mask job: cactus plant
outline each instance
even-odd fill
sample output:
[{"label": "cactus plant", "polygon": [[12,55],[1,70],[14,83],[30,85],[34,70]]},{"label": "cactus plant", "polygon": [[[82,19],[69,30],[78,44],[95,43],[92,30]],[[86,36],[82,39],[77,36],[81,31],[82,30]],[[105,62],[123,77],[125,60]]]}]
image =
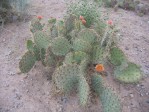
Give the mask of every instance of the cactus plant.
[{"label": "cactus plant", "polygon": [[86,82],[86,78],[84,76],[80,76],[79,81],[78,87],[79,95],[80,103],[83,107],[84,106],[87,104],[89,96],[90,89],[87,81]]},{"label": "cactus plant", "polygon": [[110,59],[111,63],[117,66],[121,65],[123,62],[123,61],[127,61],[126,60],[124,53],[117,47],[113,47],[110,51]]},{"label": "cactus plant", "polygon": [[67,33],[71,32],[75,27],[75,22],[76,16],[72,14],[70,15],[68,15],[70,16],[66,18],[65,23],[65,28]]},{"label": "cactus plant", "polygon": [[120,103],[121,104],[118,97],[117,96],[110,88],[105,86],[104,81],[100,75],[95,73],[95,74],[92,75],[92,80],[91,78],[92,84],[93,87],[92,87],[99,97],[101,101],[103,108],[103,112],[121,112],[121,107]]},{"label": "cactus plant", "polygon": [[55,66],[56,62],[56,58],[52,52],[51,48],[49,47],[46,52],[45,60],[46,66],[52,67],[50,66]]},{"label": "cactus plant", "polygon": [[98,36],[96,32],[94,30],[88,29],[83,29],[83,30],[79,32],[78,37],[80,39],[90,43],[90,44],[94,44],[97,40]]},{"label": "cactus plant", "polygon": [[93,47],[92,59],[92,63],[96,64],[97,63],[102,63],[104,57],[103,54],[103,48],[98,45],[96,45],[94,46]]},{"label": "cactus plant", "polygon": [[122,69],[119,67],[116,68],[114,74],[115,78],[120,81],[122,82],[129,83],[135,83],[139,81],[142,77],[140,69],[136,64],[132,63],[128,63],[128,66],[127,67]]},{"label": "cactus plant", "polygon": [[53,39],[51,44],[51,48],[53,53],[58,56],[64,56],[65,55],[70,51],[71,47],[70,43],[69,42],[66,38],[62,37],[58,37],[58,38]]},{"label": "cactus plant", "polygon": [[36,59],[32,52],[28,51],[23,55],[23,56],[19,63],[19,67],[22,73],[26,73],[30,71],[33,66],[34,66]]},{"label": "cactus plant", "polygon": [[45,35],[47,34],[41,31],[39,31],[34,34],[34,39],[35,43],[39,49],[43,49],[41,48],[47,49],[49,46],[51,41],[50,37],[47,36],[49,35]]},{"label": "cactus plant", "polygon": [[88,53],[91,52],[92,48],[92,45],[91,47],[90,43],[80,39],[75,39],[73,43],[73,47],[74,51],[80,51]]},{"label": "cactus plant", "polygon": [[33,34],[34,33],[38,31],[42,31],[43,30],[43,26],[45,26],[41,24],[39,19],[38,18],[34,18],[31,22],[30,26],[30,30]]},{"label": "cactus plant", "polygon": [[64,93],[68,93],[73,89],[74,89],[78,82],[79,66],[75,64],[71,64],[73,65],[63,65],[57,68],[54,73],[53,76],[53,80],[56,85],[56,86],[60,91]]},{"label": "cactus plant", "polygon": [[56,38],[54,37],[58,37],[58,30],[55,24],[51,29],[51,37]]}]

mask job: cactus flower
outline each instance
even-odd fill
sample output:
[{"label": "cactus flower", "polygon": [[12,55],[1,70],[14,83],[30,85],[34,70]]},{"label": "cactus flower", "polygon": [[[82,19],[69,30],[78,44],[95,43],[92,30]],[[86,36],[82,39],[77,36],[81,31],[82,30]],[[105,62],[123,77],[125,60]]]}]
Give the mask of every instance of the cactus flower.
[{"label": "cactus flower", "polygon": [[85,20],[83,16],[80,15],[80,20]]},{"label": "cactus flower", "polygon": [[84,24],[86,24],[86,20],[83,19],[82,22],[82,24],[86,25]]},{"label": "cactus flower", "polygon": [[43,17],[41,16],[37,16],[37,17],[40,21]]},{"label": "cactus flower", "polygon": [[97,72],[103,72],[104,71],[104,67],[103,64],[97,64],[95,68]]},{"label": "cactus flower", "polygon": [[107,22],[109,25],[113,25],[113,21],[112,20],[108,20]]}]

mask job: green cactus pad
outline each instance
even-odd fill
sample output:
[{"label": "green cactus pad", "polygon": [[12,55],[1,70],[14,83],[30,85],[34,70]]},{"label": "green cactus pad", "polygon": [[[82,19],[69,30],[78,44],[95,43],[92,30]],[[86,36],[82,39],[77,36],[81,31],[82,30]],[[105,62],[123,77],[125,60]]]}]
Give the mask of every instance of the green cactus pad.
[{"label": "green cactus pad", "polygon": [[100,74],[94,73],[93,73],[91,78],[91,82],[92,88],[99,96],[100,92],[101,94],[103,90],[103,80]]},{"label": "green cactus pad", "polygon": [[33,47],[33,51],[34,55],[35,56],[37,61],[40,61],[41,60],[40,53],[40,49],[36,46],[38,45],[34,45]]},{"label": "green cactus pad", "polygon": [[111,91],[113,90],[107,87],[104,87],[102,93],[98,96],[100,96],[100,100],[102,104],[103,108],[103,112],[122,112],[121,109],[121,105],[120,101],[118,97],[114,92],[115,91]]},{"label": "green cactus pad", "polygon": [[79,31],[78,38],[88,42],[91,44],[94,44],[96,41],[98,37],[97,33],[93,30],[91,29],[83,29],[80,33]]},{"label": "green cactus pad", "polygon": [[103,59],[103,54],[104,56],[103,51],[103,47],[102,49],[99,45],[95,45],[93,48],[92,58],[92,62],[95,64],[100,63],[102,63]]},{"label": "green cactus pad", "polygon": [[65,28],[67,33],[71,32],[75,27],[75,22],[76,16],[71,14],[67,19],[66,17],[65,24]]},{"label": "green cactus pad", "polygon": [[37,32],[38,31],[42,31],[43,29],[43,25],[41,24],[39,19],[35,18],[31,21],[31,27],[30,31],[33,33]]},{"label": "green cactus pad", "polygon": [[79,39],[75,39],[73,43],[73,49],[76,51],[80,51],[88,53],[91,52],[92,46],[87,42],[83,40]]},{"label": "green cactus pad", "polygon": [[132,63],[128,63],[128,66],[122,70],[121,71],[120,67],[117,67],[114,73],[116,79],[122,82],[127,83],[135,83],[139,81],[142,77],[140,69],[136,64]]},{"label": "green cactus pad", "polygon": [[60,36],[64,36],[66,33],[64,23],[64,21],[60,20],[62,21],[59,21],[57,25],[58,27],[58,35]]},{"label": "green cactus pad", "polygon": [[88,53],[87,55],[85,52],[77,51],[79,52],[71,52],[66,55],[64,62],[66,64],[79,63],[77,64],[81,63],[81,61],[85,59],[89,59]]},{"label": "green cactus pad", "polygon": [[32,40],[27,40],[27,49],[32,52],[33,52],[34,48],[34,42],[33,44]]},{"label": "green cactus pad", "polygon": [[50,47],[49,47],[46,52],[46,58],[45,59],[46,65],[50,67],[55,65],[56,64],[56,60],[54,54],[52,52]]},{"label": "green cactus pad", "polygon": [[125,60],[126,62],[126,58],[123,52],[122,53],[122,49],[121,51],[118,47],[113,47],[110,51],[110,60],[113,65],[117,66],[121,65]]},{"label": "green cactus pad", "polygon": [[58,37],[58,30],[55,24],[51,29],[51,37],[56,38],[54,37]]},{"label": "green cactus pad", "polygon": [[84,76],[80,76],[78,89],[79,93],[80,104],[83,106],[85,106],[87,104],[89,95],[89,87],[88,83],[85,78]]},{"label": "green cactus pad", "polygon": [[65,56],[65,58],[64,63],[67,64],[73,64],[75,62],[73,58],[73,53],[71,52],[69,53]]},{"label": "green cactus pad", "polygon": [[41,61],[44,66],[46,66],[45,58],[46,52],[46,50],[42,48],[40,51],[40,55]]},{"label": "green cactus pad", "polygon": [[46,33],[42,32],[43,31],[39,31],[35,33],[34,38],[35,44],[36,44],[38,48],[43,49],[41,48],[47,49],[48,48],[51,41],[50,37],[47,36]]},{"label": "green cactus pad", "polygon": [[104,81],[101,76],[96,73],[95,72],[92,76],[91,80],[92,84],[92,87],[93,89],[97,94],[100,98],[100,100],[102,104],[103,108],[103,112],[121,112],[121,107],[120,102],[118,96],[113,92],[115,91],[112,91],[108,86],[107,88],[104,84]]},{"label": "green cactus pad", "polygon": [[53,75],[53,80],[56,86],[62,93],[67,93],[72,91],[70,90],[73,90],[78,82],[79,66],[75,64],[71,64],[73,65],[65,65],[58,67],[55,71]]},{"label": "green cactus pad", "polygon": [[52,51],[55,55],[60,56],[64,56],[65,55],[70,51],[71,47],[70,43],[69,42],[66,38],[62,37],[57,37],[59,38],[56,38],[52,41],[51,46]]},{"label": "green cactus pad", "polygon": [[32,52],[28,51],[23,55],[23,56],[19,63],[19,67],[22,73],[26,73],[30,71],[33,66],[34,66],[36,59]]}]

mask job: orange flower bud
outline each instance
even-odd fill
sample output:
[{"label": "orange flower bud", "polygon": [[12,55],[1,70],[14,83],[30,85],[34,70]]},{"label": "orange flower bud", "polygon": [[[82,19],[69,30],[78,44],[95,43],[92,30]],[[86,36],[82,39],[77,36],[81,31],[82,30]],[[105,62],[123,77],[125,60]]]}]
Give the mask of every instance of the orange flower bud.
[{"label": "orange flower bud", "polygon": [[84,20],[84,17],[80,15],[80,20]]},{"label": "orange flower bud", "polygon": [[95,68],[97,72],[103,72],[105,70],[103,64],[97,64]]},{"label": "orange flower bud", "polygon": [[112,20],[108,20],[107,22],[109,25],[113,25],[113,21]]},{"label": "orange flower bud", "polygon": [[82,20],[82,24],[86,25],[84,24],[86,24],[86,20]]},{"label": "orange flower bud", "polygon": [[43,17],[41,16],[37,16],[37,17],[40,21]]}]

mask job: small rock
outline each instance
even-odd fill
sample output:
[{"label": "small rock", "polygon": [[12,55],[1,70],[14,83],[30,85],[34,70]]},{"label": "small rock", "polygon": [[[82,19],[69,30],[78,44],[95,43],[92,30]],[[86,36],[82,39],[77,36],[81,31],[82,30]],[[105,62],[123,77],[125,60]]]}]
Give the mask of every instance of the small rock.
[{"label": "small rock", "polygon": [[140,96],[143,97],[144,96],[141,92]]},{"label": "small rock", "polygon": [[27,94],[29,91],[30,90],[26,90]]},{"label": "small rock", "polygon": [[129,50],[129,48],[127,47],[125,47],[125,50]]},{"label": "small rock", "polygon": [[146,93],[146,95],[149,95],[149,93]]},{"label": "small rock", "polygon": [[4,42],[7,40],[4,38],[3,41]]},{"label": "small rock", "polygon": [[132,98],[135,96],[131,93],[130,96]]}]

